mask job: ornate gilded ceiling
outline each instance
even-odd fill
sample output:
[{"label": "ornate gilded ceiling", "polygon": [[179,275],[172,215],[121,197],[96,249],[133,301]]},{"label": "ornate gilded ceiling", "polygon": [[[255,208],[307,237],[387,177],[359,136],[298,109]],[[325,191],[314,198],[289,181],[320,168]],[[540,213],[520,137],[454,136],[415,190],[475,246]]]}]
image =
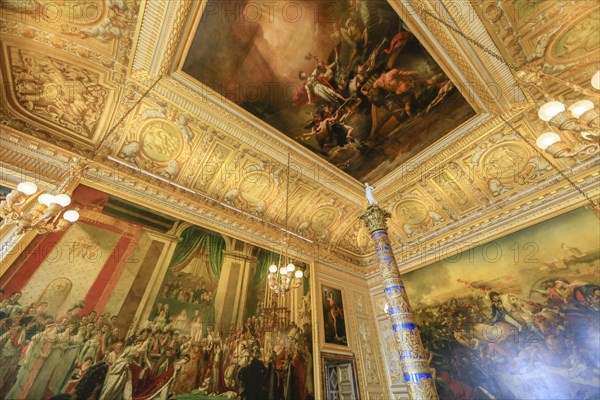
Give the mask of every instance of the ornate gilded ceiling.
[{"label": "ornate gilded ceiling", "polygon": [[[83,182],[129,200],[249,241],[278,247],[285,221],[287,155],[291,153],[289,227],[297,236],[292,244],[301,259],[316,259],[356,271],[374,264],[369,239],[358,218],[366,205],[362,184],[309,150],[182,71],[194,35],[205,13],[206,2],[104,0],[87,3],[53,2],[2,2],[0,25],[2,60],[2,135],[1,160],[6,168],[21,168],[52,180],[73,156],[93,159]],[[390,229],[401,268],[411,268],[437,257],[489,240],[554,213],[586,202],[578,190],[597,197],[597,154],[559,160],[539,152],[534,144],[538,134],[549,129],[537,119],[535,101],[541,97],[533,85],[519,84],[515,78],[528,66],[540,66],[546,75],[586,86],[599,64],[598,3],[554,1],[457,2],[393,1],[389,3],[475,111],[476,115],[374,183],[377,199],[392,215]],[[570,96],[564,85],[551,81],[546,90],[557,95]],[[479,47],[455,32],[460,31],[484,46]],[[558,170],[569,177],[579,188],[569,185]],[[56,168],[40,168],[41,163],[54,163]],[[574,149],[578,141],[565,137]],[[144,99],[141,94],[156,83]],[[502,55],[505,63],[489,53]]]}]

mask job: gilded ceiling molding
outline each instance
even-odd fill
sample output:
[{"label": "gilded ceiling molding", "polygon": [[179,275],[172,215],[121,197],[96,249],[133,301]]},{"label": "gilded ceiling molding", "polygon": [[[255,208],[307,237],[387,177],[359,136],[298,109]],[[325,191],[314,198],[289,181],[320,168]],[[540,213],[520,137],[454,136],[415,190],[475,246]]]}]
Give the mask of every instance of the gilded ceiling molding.
[{"label": "gilded ceiling molding", "polygon": [[112,2],[108,0],[100,0],[92,6],[86,2],[58,4],[53,3],[52,8],[55,12],[51,17],[38,10],[34,11],[18,2],[3,2],[0,6],[2,10],[0,21],[0,31],[3,35],[20,37],[47,46],[50,54],[56,51],[65,52],[85,59],[106,68],[115,82],[124,83],[131,49],[131,39],[135,30],[139,1],[119,2]]},{"label": "gilded ceiling molding", "polygon": [[[526,112],[530,111],[530,103],[516,104],[512,111],[501,117],[488,117],[474,129],[467,132],[458,140],[445,147],[439,147],[433,156],[418,163],[409,163],[385,178],[377,194],[385,208],[391,212],[396,209],[399,203],[412,199],[416,206],[420,207],[423,218],[412,223],[426,223],[422,226],[409,225],[397,226],[398,218],[390,227],[391,231],[404,240],[413,241],[417,240],[427,242],[438,235],[445,229],[452,229],[475,212],[477,216],[485,210],[493,210],[502,203],[501,199],[511,195],[517,190],[524,194],[530,191],[539,191],[539,179],[552,179],[549,174],[552,167],[505,125],[501,118],[509,120],[530,143],[535,143],[535,137],[529,124]],[[511,168],[508,181],[500,175],[498,180],[493,173],[486,172],[489,164],[503,150],[518,152],[514,155],[525,157],[520,162],[523,167],[516,176]],[[336,245],[355,256],[371,252],[364,234],[357,225],[351,225]],[[562,170],[575,164],[583,162],[583,158],[577,161],[563,161],[551,159],[548,161]],[[434,181],[444,174],[440,182],[450,184],[453,179],[462,191],[452,195],[452,186],[442,187]],[[457,198],[469,200],[465,208],[456,209],[457,205],[452,203],[452,197],[448,198],[448,193]],[[514,184],[509,181],[514,178],[520,180]],[[463,215],[468,211],[470,215]]]},{"label": "gilded ceiling molding", "polygon": [[[568,77],[568,80],[585,85],[589,83],[590,76],[596,71],[600,57],[597,20],[600,9],[597,2],[580,2],[576,5],[559,1],[531,2],[526,1],[498,2],[489,0],[473,5],[488,29],[493,40],[503,48],[502,55],[515,65],[520,66],[524,64],[540,66],[544,72],[551,75]],[[549,92],[564,94],[565,86],[551,81],[547,88]],[[531,94],[536,97],[541,95],[535,91]]]},{"label": "gilded ceiling molding", "polygon": [[[181,107],[161,95],[159,87],[159,93],[152,94],[131,114],[106,143],[103,152],[110,152],[114,156],[185,186],[194,187],[216,199],[232,204],[240,193],[240,179],[247,178],[245,167],[249,171],[263,171],[271,176],[273,183],[280,182],[285,175],[285,165],[269,157],[258,149],[255,142],[242,143],[230,134],[222,131],[209,121],[201,120],[196,113],[181,112]],[[340,218],[330,215],[323,215],[324,210],[315,209],[316,216],[290,213],[291,229],[298,229],[300,234],[306,235],[305,229],[311,227],[314,232],[311,238],[322,241],[329,240],[338,232],[343,232],[345,228],[337,229],[339,224],[346,224],[345,214],[359,212],[359,207],[345,201],[331,191],[331,187],[319,184],[306,171],[312,169],[303,164],[301,159],[292,158],[292,170],[294,177],[294,185],[308,187],[313,192],[311,204],[336,206]],[[252,205],[256,208],[243,210],[270,220],[281,213],[283,191],[278,190],[278,200],[264,204]],[[167,150],[153,151],[148,142],[155,124],[161,124],[160,135],[169,134],[173,145]],[[220,170],[211,174],[211,180],[198,185],[198,179],[205,173],[204,168],[211,165],[219,165]],[[119,113],[126,113],[131,101],[122,100]],[[214,159],[216,151],[223,153],[218,160]],[[307,218],[313,221],[311,225],[303,226]],[[324,222],[323,218],[333,217],[334,221]],[[298,212],[305,212],[312,207],[303,207]],[[297,196],[293,193],[292,200]],[[241,135],[245,138],[249,135]],[[323,229],[325,223],[327,229]]]},{"label": "gilded ceiling molding", "polygon": [[[504,117],[509,119],[520,135],[513,132],[506,126],[483,124],[489,129],[474,133],[471,137],[478,139],[470,144],[463,143],[463,147],[437,152],[437,162],[419,165],[409,172],[413,174],[409,183],[399,181],[388,184],[380,195],[380,205],[393,215],[390,225],[390,231],[400,246],[396,253],[404,253],[415,246],[419,249],[437,245],[450,237],[462,234],[466,226],[473,225],[482,220],[481,216],[499,209],[519,209],[524,203],[553,191],[560,182],[566,184],[563,178],[555,172],[551,164],[563,171],[577,175],[587,173],[594,174],[594,155],[571,160],[557,160],[543,158],[537,149],[522,141],[524,136],[531,144],[535,141],[534,131],[525,112],[514,112]],[[366,234],[356,224],[347,231],[337,246],[355,256],[368,252],[372,261],[374,257],[367,245]],[[576,190],[572,188],[572,194],[577,195]]]},{"label": "gilded ceiling molding", "polygon": [[157,91],[174,103],[193,108],[187,110],[210,125],[231,135],[243,143],[256,149],[281,163],[286,162],[288,152],[292,152],[292,161],[299,166],[302,173],[316,183],[334,190],[337,194],[356,204],[361,204],[361,197],[355,194],[361,186],[356,180],[343,173],[297,143],[291,140],[278,131],[251,115],[242,115],[238,106],[232,104],[208,87],[190,79],[184,74],[180,72],[172,74],[172,81],[162,82]]},{"label": "gilded ceiling molding", "polygon": [[[267,247],[277,251],[281,245],[282,229],[257,218],[238,213],[232,213],[232,209],[212,200],[179,189],[131,169],[126,169],[119,165],[106,162],[104,164],[94,163],[86,170],[82,183],[105,191],[154,210],[162,212],[185,221],[203,226],[258,246]],[[29,171],[34,171],[50,180],[56,180],[75,155],[28,137],[10,128],[2,128],[7,132],[0,137],[2,159],[14,167]],[[292,237],[290,245],[292,255],[302,261],[319,263],[336,270],[362,277],[362,270],[359,261],[337,251],[330,246],[324,246],[320,243],[312,244]],[[46,167],[54,163],[54,168]],[[52,172],[56,176],[46,176]]]},{"label": "gilded ceiling molding", "polygon": [[[57,152],[51,146],[43,145],[37,140],[29,138],[25,138],[23,134],[10,127],[5,126],[1,126],[0,132],[1,132],[0,138],[2,145],[0,149],[1,160],[8,170],[12,169],[35,179],[40,179],[51,182],[56,182],[68,168],[69,163],[72,159],[71,155],[66,155],[66,151]],[[40,165],[44,166],[42,169]]]},{"label": "gilded ceiling molding", "polygon": [[[558,215],[578,207],[588,204],[587,200],[576,190],[561,178],[555,177],[545,183],[543,188],[534,186],[528,191],[527,196],[520,199],[508,198],[496,207],[499,211],[492,213],[479,212],[460,222],[460,227],[455,226],[451,229],[444,229],[431,234],[429,240],[421,240],[417,243],[404,243],[393,236],[395,255],[402,273],[406,272],[448,257],[506,235],[548,218]],[[600,189],[597,184],[599,172],[590,167],[595,161],[590,161],[582,165],[571,177],[583,191],[597,202],[600,194]],[[366,276],[371,277],[377,274],[377,261],[374,255],[368,258]]]},{"label": "gilded ceiling molding", "polygon": [[452,133],[448,134],[404,164],[377,182],[377,197],[384,200],[404,187],[411,184],[413,180],[420,179],[423,173],[432,169],[437,168],[447,160],[446,154],[456,149],[462,149],[479,140],[481,136],[485,134],[497,120],[492,115],[486,114],[477,115],[458,128]]},{"label": "gilded ceiling molding", "polygon": [[423,176],[433,170],[440,171],[447,162],[454,159],[456,153],[463,151],[484,138],[491,133],[497,130],[507,131],[510,129],[503,124],[502,118],[511,121],[522,119],[522,113],[531,105],[527,103],[521,103],[513,106],[512,110],[501,117],[494,115],[486,115],[480,118],[475,117],[477,124],[466,131],[456,140],[448,143],[439,144],[436,152],[426,159],[418,159],[417,157],[418,162],[409,162],[399,168],[390,174],[379,183],[381,189],[377,191],[377,196],[380,201],[387,201],[389,197],[421,181]]},{"label": "gilded ceiling molding", "polygon": [[18,37],[48,47],[48,53],[61,52],[65,52],[80,57],[85,57],[88,61],[99,65],[103,67],[112,69],[112,76],[117,82],[121,82],[125,80],[125,69],[121,66],[117,66],[114,57],[98,51],[92,50],[85,46],[75,42],[68,37],[62,37],[51,34],[42,29],[13,21],[0,19],[0,33],[5,39],[9,37]]},{"label": "gilded ceiling molding", "polygon": [[[466,41],[455,33],[447,30],[448,34],[454,36],[459,42],[464,51],[473,55],[469,58],[478,64],[478,69],[485,75],[484,80],[491,91],[496,93],[499,101],[505,101],[504,107],[510,107],[510,103],[516,103],[525,101],[526,97],[517,83],[509,66],[504,62]],[[458,2],[451,0],[442,0],[441,2],[448,14],[452,19],[458,30],[468,37],[472,38],[482,45],[492,53],[500,55],[500,51],[496,46],[485,26],[474,7],[470,2]],[[483,65],[480,60],[486,60]],[[497,93],[498,88],[502,94]],[[473,57],[475,53],[478,57]]]},{"label": "gilded ceiling molding", "polygon": [[116,90],[110,82],[110,77],[106,69],[83,62],[69,54],[57,51],[48,55],[44,46],[34,45],[21,39],[13,40],[9,39],[1,42],[1,49],[5,62],[3,66],[1,80],[4,92],[4,105],[13,114],[77,142],[88,145],[97,139],[99,132],[104,130],[113,109],[114,99]]},{"label": "gilded ceiling molding", "polygon": [[[202,125],[210,126],[213,134],[222,134],[227,140],[253,148],[257,152],[265,155],[272,161],[282,164],[286,163],[288,153],[292,152],[292,161],[296,170],[300,172],[315,188],[326,188],[333,191],[338,195],[357,205],[362,203],[362,197],[357,193],[361,185],[353,179],[346,175],[341,173],[298,144],[288,139],[273,128],[267,127],[261,130],[249,122],[223,108],[229,106],[211,97],[217,95],[213,92],[210,96],[206,87],[204,91],[197,89],[202,84],[188,82],[183,73],[173,73],[170,77],[162,80],[155,89],[155,94],[151,97],[159,97],[170,105],[191,114]],[[142,83],[146,85],[150,82],[149,77]]]},{"label": "gilded ceiling molding", "polygon": [[[526,206],[529,208],[534,203],[530,200],[534,197],[538,199],[548,197],[544,195],[542,197],[537,189],[531,187],[519,193],[522,196],[509,196],[494,204],[494,209],[499,209],[503,211],[488,219],[485,209],[480,209],[453,223],[441,227],[427,233],[415,239],[408,241],[397,235],[396,240],[399,246],[405,246],[408,252],[416,245],[417,248],[435,246],[438,241],[442,242],[447,239],[473,229],[479,229],[480,225],[485,224],[494,219],[501,218],[511,212],[516,212]],[[560,178],[555,177],[547,182],[548,189],[552,193],[561,182]],[[573,190],[572,194],[579,194]],[[478,234],[484,232],[479,230]],[[403,251],[404,247],[400,247]]]},{"label": "gilded ceiling molding", "polygon": [[131,58],[130,77],[138,72],[141,76],[154,75],[158,75],[150,71],[154,62],[157,57],[163,57],[164,55],[156,52],[155,47],[161,34],[161,30],[165,29],[164,25],[168,22],[166,14],[168,9],[175,7],[183,7],[190,1],[156,1],[147,0],[143,1],[137,28],[133,41],[132,57]]},{"label": "gilded ceiling molding", "polygon": [[[253,140],[247,132],[235,136],[231,134],[231,129],[238,128],[227,118],[222,125],[211,119],[204,119],[197,102],[184,102],[169,96],[183,93],[167,77],[157,85],[156,92],[152,93],[129,118],[125,121],[105,144],[113,155],[163,176],[185,186],[194,186],[198,172],[202,173],[202,168],[210,163],[235,167],[238,172],[251,156],[254,162],[250,170],[258,168],[271,174],[274,182],[278,182],[285,174],[285,166],[279,158],[283,156],[285,149],[275,152],[276,146],[262,146],[260,142]],[[352,222],[343,216],[358,213],[361,206],[347,202],[339,192],[331,192],[336,188],[334,180],[330,179],[320,182],[316,178],[321,172],[322,167],[316,163],[312,165],[305,162],[303,153],[297,158],[297,153],[292,156],[292,168],[294,176],[294,184],[309,187],[313,192],[311,205],[316,204],[335,206],[339,214],[339,218],[332,215],[324,216],[325,210],[313,209],[316,215],[303,215],[296,213],[290,214],[291,229],[297,229],[298,234],[307,235],[306,228],[315,228],[309,237],[320,242],[337,241],[337,237],[346,230],[345,225]],[[190,155],[169,160],[140,160],[138,156],[143,150],[143,140],[139,137],[143,132],[138,133],[142,118],[144,121],[163,121],[177,130],[176,124],[187,133],[186,140],[193,147],[182,153]],[[233,176],[225,182],[213,180],[201,188],[204,193],[225,202],[233,201],[238,195],[240,174],[236,172],[237,182]],[[278,200],[267,206],[258,204],[255,209],[246,209],[249,213],[257,214],[269,220],[281,214],[282,198],[280,193]],[[223,162],[216,163],[210,157],[217,143],[227,147],[229,153]],[[362,203],[362,198],[353,188],[344,188],[341,192],[346,196],[354,194],[355,200]],[[130,102],[123,100],[120,107],[120,114],[126,113]],[[325,217],[332,217],[336,220],[332,223],[326,222],[328,229],[322,230]],[[182,102],[195,108],[190,110],[181,106]],[[305,207],[298,210],[304,213],[312,207]],[[307,220],[313,222],[305,226]],[[221,117],[222,112],[214,114]]]}]

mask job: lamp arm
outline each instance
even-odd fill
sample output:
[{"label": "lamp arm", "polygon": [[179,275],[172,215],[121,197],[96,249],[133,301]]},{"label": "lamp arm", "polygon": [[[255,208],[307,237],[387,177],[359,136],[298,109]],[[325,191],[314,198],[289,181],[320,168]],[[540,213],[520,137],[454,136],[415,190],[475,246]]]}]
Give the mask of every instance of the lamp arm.
[{"label": "lamp arm", "polygon": [[593,155],[597,153],[600,149],[600,144],[590,144],[582,146],[571,152],[569,151],[559,151],[552,155],[557,158],[572,158],[581,155]]},{"label": "lamp arm", "polygon": [[589,144],[578,148],[573,153],[569,155],[569,157],[573,157],[577,156],[581,154],[586,155],[592,155],[597,153],[600,149],[600,145],[596,143],[592,143],[594,144]]}]

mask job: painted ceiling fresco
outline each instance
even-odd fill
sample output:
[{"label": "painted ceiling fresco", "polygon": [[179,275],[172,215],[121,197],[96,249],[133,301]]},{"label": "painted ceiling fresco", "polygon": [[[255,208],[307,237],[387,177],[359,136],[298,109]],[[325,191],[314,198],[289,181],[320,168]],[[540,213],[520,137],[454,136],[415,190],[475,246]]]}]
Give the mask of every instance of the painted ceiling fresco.
[{"label": "painted ceiling fresco", "polygon": [[445,74],[391,7],[383,0],[329,0],[262,3],[240,0],[209,0],[183,66],[183,71],[218,93],[303,145],[348,174],[361,181],[376,181],[430,145],[474,115],[474,111]]}]

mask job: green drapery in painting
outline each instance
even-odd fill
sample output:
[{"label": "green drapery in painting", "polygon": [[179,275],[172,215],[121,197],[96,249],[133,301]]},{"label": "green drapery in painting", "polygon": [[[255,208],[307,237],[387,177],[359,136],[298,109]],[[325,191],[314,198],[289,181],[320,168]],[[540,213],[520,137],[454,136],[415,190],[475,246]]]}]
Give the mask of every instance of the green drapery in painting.
[{"label": "green drapery in painting", "polygon": [[263,284],[268,274],[268,268],[272,263],[277,265],[280,257],[280,255],[264,249],[260,248],[257,253],[257,264],[255,272],[253,279],[253,284],[255,289],[259,288],[261,284]]},{"label": "green drapery in painting", "polygon": [[257,260],[256,268],[252,280],[253,290],[249,291],[248,303],[249,316],[259,312],[257,301],[257,294],[261,286],[264,285],[268,274],[268,268],[270,264],[278,264],[280,255],[264,249],[260,248],[259,249],[256,256]]},{"label": "green drapery in painting", "polygon": [[191,259],[198,248],[205,246],[206,240],[206,234],[207,232],[200,228],[193,226],[184,230],[181,235],[182,240],[177,245],[170,263],[169,267],[176,271],[182,269]]},{"label": "green drapery in painting", "polygon": [[174,271],[180,270],[191,260],[198,249],[202,248],[208,252],[211,269],[216,279],[219,279],[224,257],[223,252],[226,246],[225,241],[221,235],[196,226],[192,226],[184,230],[181,235],[182,241],[178,243],[171,261],[170,266]]},{"label": "green drapery in painting", "polygon": [[223,255],[226,245],[224,238],[220,234],[213,232],[208,232],[208,240],[206,244],[206,249],[209,255],[209,260],[212,272],[218,281],[223,263],[224,253]]}]

